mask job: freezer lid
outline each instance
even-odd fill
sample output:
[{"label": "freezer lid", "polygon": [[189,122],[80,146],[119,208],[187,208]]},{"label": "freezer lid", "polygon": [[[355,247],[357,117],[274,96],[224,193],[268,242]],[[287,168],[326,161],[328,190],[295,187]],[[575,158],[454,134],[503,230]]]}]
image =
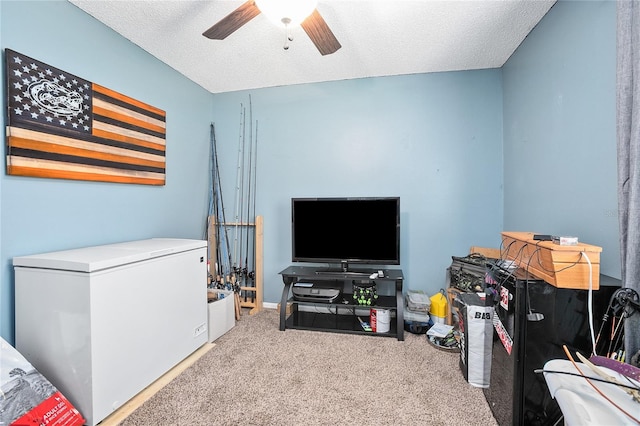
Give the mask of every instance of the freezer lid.
[{"label": "freezer lid", "polygon": [[207,241],[203,240],[164,238],[154,238],[152,239],[134,241],[60,251],[26,256],[14,257],[13,262],[14,267],[25,267],[86,272],[93,272],[168,255],[207,247]]}]

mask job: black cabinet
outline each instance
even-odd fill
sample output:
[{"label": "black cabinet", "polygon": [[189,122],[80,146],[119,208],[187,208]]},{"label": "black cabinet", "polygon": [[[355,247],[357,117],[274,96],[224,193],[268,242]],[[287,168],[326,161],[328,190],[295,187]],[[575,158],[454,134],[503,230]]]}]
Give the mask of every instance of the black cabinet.
[{"label": "black cabinet", "polygon": [[[551,397],[542,374],[536,374],[534,370],[543,368],[544,364],[551,359],[567,359],[562,346],[566,345],[573,355],[577,351],[588,357],[592,351],[588,318],[589,300],[588,290],[557,288],[541,280],[532,278],[519,268],[512,274],[502,274],[498,277],[500,300],[495,306],[490,386],[483,390],[494,416],[500,425],[555,425],[561,418],[562,414],[556,401]],[[620,285],[600,277],[600,289],[593,291],[593,309],[594,327],[596,334],[612,294]]]},{"label": "black cabinet", "polygon": [[[358,334],[365,334],[397,337],[398,340],[404,340],[403,299],[402,289],[403,281],[402,271],[398,269],[384,269],[383,277],[371,278],[372,274],[378,273],[378,269],[354,269],[347,272],[326,270],[317,267],[301,266],[290,266],[280,273],[284,283],[280,307],[280,330],[283,331],[287,328]],[[297,283],[322,283],[336,286],[342,290],[341,295],[331,302],[307,300],[301,301],[292,297],[292,287]],[[388,331],[382,333],[363,330],[360,320],[369,322],[369,308],[389,310],[391,319]],[[353,284],[362,286],[375,285],[378,295],[374,305],[368,306],[360,305],[353,299]],[[287,316],[286,304],[291,304],[291,313]]]}]

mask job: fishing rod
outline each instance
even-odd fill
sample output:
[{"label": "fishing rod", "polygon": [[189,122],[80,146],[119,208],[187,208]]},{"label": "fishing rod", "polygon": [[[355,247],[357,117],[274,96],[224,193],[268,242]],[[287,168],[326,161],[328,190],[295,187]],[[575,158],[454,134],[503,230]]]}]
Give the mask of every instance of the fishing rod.
[{"label": "fishing rod", "polygon": [[[218,280],[219,285],[223,288],[226,286],[224,282],[228,282],[228,274],[232,263],[231,254],[229,243],[228,229],[226,225],[226,217],[221,184],[220,169],[218,159],[217,141],[215,133],[215,125],[211,123],[213,158],[213,164],[214,172],[212,178],[215,197],[215,215],[216,237],[216,246],[218,250],[218,271],[219,275]],[[225,258],[228,263],[225,268]]]},{"label": "fishing rod", "polygon": [[[245,149],[246,141],[246,109],[245,109],[243,122],[242,145],[242,159],[241,174],[240,197],[240,223],[238,224],[240,232],[239,266],[237,271],[239,278],[239,282],[241,287],[245,280],[245,276],[244,271],[247,269],[243,265],[243,254],[244,250],[243,245],[244,235],[246,231],[243,220],[243,214],[245,198],[245,169],[246,147]],[[246,291],[245,293],[245,302],[246,300]]]},{"label": "fishing rod", "polygon": [[[250,277],[253,282],[255,287],[256,254],[256,243],[257,231],[256,208],[257,170],[257,154],[258,132],[258,122],[256,119],[255,149],[254,157],[255,156],[254,164],[253,197],[253,207],[254,229],[253,259],[253,269],[250,273]],[[256,292],[253,292],[252,299],[252,303],[255,303]]]},{"label": "fishing rod", "polygon": [[[214,154],[213,141],[213,124],[210,125],[210,149],[209,166],[210,170],[209,181],[209,196],[208,211],[206,223],[206,228],[204,233],[205,239],[210,240],[210,235],[209,231],[211,226],[211,218],[215,210],[214,203],[216,199],[215,191],[214,170],[214,163],[213,158]],[[209,280],[208,284],[213,284],[213,278],[212,269],[214,265],[209,264],[208,275]],[[208,258],[211,259],[211,248],[209,245],[208,250]]]},{"label": "fishing rod", "polygon": [[[218,204],[217,202],[218,198],[215,177],[215,162],[213,159],[215,155],[214,140],[214,126],[211,122],[210,129],[210,149],[211,153],[210,162],[210,197],[208,221],[208,225],[207,230],[210,230],[212,217],[215,217],[215,221],[217,222],[218,212]],[[215,264],[213,265],[209,264],[209,275],[213,285],[213,282],[218,280],[220,261],[219,239],[216,231],[215,239],[216,255]],[[207,234],[207,240],[211,236]],[[211,252],[209,252],[209,258],[211,258]],[[211,251],[211,247],[209,247],[209,251]]]},{"label": "fishing rod", "polygon": [[[250,94],[249,96],[249,122],[250,126],[249,137],[249,151],[248,156],[249,160],[248,169],[248,195],[246,204],[247,209],[246,213],[247,217],[246,226],[247,224],[246,235],[245,269],[243,271],[243,275],[245,278],[245,283],[249,284],[250,273],[249,266],[249,238],[250,232],[249,225],[251,221],[250,219],[251,201],[252,178],[253,148],[253,130],[252,107],[252,102]],[[246,303],[247,295],[245,290],[245,301]]]},{"label": "fishing rod", "polygon": [[[223,279],[226,278],[227,287],[229,284],[229,276],[232,263],[230,244],[228,229],[226,225],[226,215],[224,203],[222,195],[220,169],[217,154],[215,158],[216,163],[217,177],[217,184],[220,189],[219,190],[220,197],[219,198],[221,217],[218,219],[219,233],[221,239],[224,234],[224,241],[225,243],[223,247],[226,251],[226,257],[227,261],[226,268],[223,268]],[[214,140],[216,151],[217,153],[217,142]]]},{"label": "fishing rod", "polygon": [[[245,285],[249,285],[249,261],[248,257],[249,251],[249,237],[251,232],[249,227],[251,222],[250,217],[251,195],[252,156],[253,138],[252,98],[250,94],[249,97],[249,149],[248,153],[247,186],[246,214],[245,229],[246,242],[245,246],[246,250],[244,253],[244,267],[242,270],[242,275],[245,281]],[[244,300],[247,301],[247,290],[244,293]]]},{"label": "fishing rod", "polygon": [[244,137],[244,108],[241,102],[240,121],[240,126],[238,146],[237,168],[236,173],[235,211],[234,213],[235,221],[233,253],[232,278],[235,291],[237,288],[236,284],[238,261],[238,234],[239,228],[240,200],[241,196],[240,191],[241,169],[242,151],[242,144]]}]

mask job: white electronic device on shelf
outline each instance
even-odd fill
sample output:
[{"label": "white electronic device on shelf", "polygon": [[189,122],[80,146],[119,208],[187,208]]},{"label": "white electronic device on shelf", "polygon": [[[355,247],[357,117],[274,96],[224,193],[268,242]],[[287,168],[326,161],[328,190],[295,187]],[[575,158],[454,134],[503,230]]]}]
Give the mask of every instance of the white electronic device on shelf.
[{"label": "white electronic device on shelf", "polygon": [[295,282],[292,287],[292,293],[295,300],[299,301],[318,302],[333,303],[341,295],[341,289],[336,287],[335,283],[318,282],[314,283],[302,282]]}]

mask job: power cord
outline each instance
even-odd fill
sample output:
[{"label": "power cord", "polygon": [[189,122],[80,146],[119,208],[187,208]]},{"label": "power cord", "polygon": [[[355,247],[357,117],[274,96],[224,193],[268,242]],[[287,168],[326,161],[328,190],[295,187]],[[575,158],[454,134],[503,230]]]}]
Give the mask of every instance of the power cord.
[{"label": "power cord", "polygon": [[500,260],[505,260],[508,256],[509,251],[511,247],[516,241],[514,240],[509,243],[505,250],[504,255],[503,254],[503,250],[502,250],[504,246],[504,239],[502,239],[501,242],[500,256]]},{"label": "power cord", "polygon": [[[500,291],[503,284],[509,280],[513,275],[518,268],[502,268],[502,263],[498,263],[494,262],[492,268],[494,266],[498,268],[498,272],[501,273],[499,277],[492,274],[492,278],[496,281],[493,291],[496,293],[493,296],[496,303],[498,302],[500,295]],[[503,262],[508,258],[508,254],[511,247],[515,242],[515,240],[509,243],[504,254],[501,249],[501,257],[499,262]],[[522,259],[522,253],[526,245],[523,245],[515,256],[514,258],[514,262],[518,263],[518,258]],[[501,246],[504,246],[504,240],[502,240]],[[506,275],[502,276],[502,273],[506,273]]]},{"label": "power cord", "polygon": [[592,275],[593,271],[592,264],[588,256],[585,252],[581,252],[581,255],[584,257],[588,264],[589,270],[589,277],[588,300],[588,311],[589,327],[592,344],[592,355],[596,355],[596,342],[594,330],[593,313],[593,282]]},{"label": "power cord", "polygon": [[573,263],[569,265],[557,270],[547,269],[543,264],[540,257],[540,254],[539,249],[540,251],[539,243],[536,243],[536,247],[538,247],[538,253],[536,257],[539,267],[546,272],[558,274],[556,273],[566,270],[575,266],[580,263],[581,256],[579,256],[577,260]]},{"label": "power cord", "polygon": [[528,260],[526,269],[525,270],[526,275],[525,276],[525,284],[527,304],[528,313],[527,313],[526,317],[528,321],[540,321],[544,319],[544,314],[538,312],[534,312],[531,307],[531,299],[529,290],[529,271],[530,263],[533,258],[534,254],[540,250],[538,246],[535,251],[531,255]]},{"label": "power cord", "polygon": [[632,385],[626,385],[622,383],[610,381],[605,379],[598,378],[584,375],[584,374],[570,372],[568,371],[551,370],[541,369],[535,369],[534,373],[538,374],[543,373],[547,373],[560,374],[574,376],[583,378],[587,378],[590,380],[605,383],[611,384],[619,387],[628,389],[633,390],[640,391],[640,387]]}]

